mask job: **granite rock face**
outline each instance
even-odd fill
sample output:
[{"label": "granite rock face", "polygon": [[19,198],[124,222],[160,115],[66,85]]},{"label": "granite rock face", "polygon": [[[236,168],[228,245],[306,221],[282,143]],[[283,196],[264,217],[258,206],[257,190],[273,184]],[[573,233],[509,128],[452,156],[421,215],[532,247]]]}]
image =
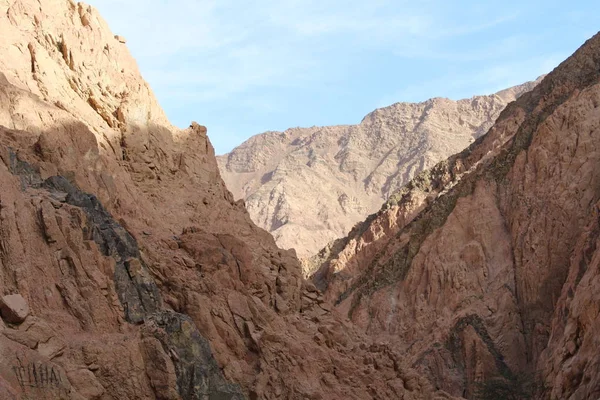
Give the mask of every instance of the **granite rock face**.
[{"label": "granite rock face", "polygon": [[284,132],[268,132],[252,137],[228,154],[217,157],[223,178],[236,199],[243,199],[253,220],[261,227],[272,233],[280,247],[295,249],[301,258],[312,256],[330,241],[347,235],[354,225],[379,209],[381,204],[418,174],[453,154],[460,152],[476,139],[487,132],[506,105],[534,87],[539,80],[504,90],[495,94],[456,101],[443,98],[434,98],[421,103],[399,103],[373,111],[357,125],[302,128],[290,129]]},{"label": "granite rock face", "polygon": [[600,356],[597,351],[600,317],[598,311],[600,170],[600,34],[596,35],[532,89],[506,108],[490,131],[462,152],[423,172],[390,198],[382,209],[354,228],[347,237],[331,243],[309,262],[315,286],[324,291],[325,302],[344,313],[370,336],[384,342],[394,343],[410,363],[436,387],[458,396],[474,397],[479,383],[501,378],[516,382],[526,376],[539,398],[562,399],[591,399],[600,395]]},{"label": "granite rock face", "polygon": [[93,7],[67,0],[0,0],[0,199],[0,297],[19,294],[29,306],[29,314],[18,324],[3,311],[0,326],[0,398],[15,399],[310,399],[367,399],[371,398],[452,399],[405,363],[403,355],[387,344],[373,341],[330,307],[316,287],[302,279],[301,265],[293,252],[279,249],[271,235],[253,223],[242,203],[236,202],[222,181],[206,128],[194,122],[185,130],[175,129],[168,121],[125,46],[123,38],[113,34]]}]

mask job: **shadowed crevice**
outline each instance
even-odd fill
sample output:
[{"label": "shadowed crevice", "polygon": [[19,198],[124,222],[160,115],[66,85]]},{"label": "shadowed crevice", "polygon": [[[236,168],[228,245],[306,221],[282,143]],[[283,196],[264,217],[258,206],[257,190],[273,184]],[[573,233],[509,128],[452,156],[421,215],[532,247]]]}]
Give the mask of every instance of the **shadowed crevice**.
[{"label": "shadowed crevice", "polygon": [[[22,191],[31,188],[46,190],[55,198],[84,211],[88,220],[88,236],[94,240],[103,255],[113,257],[116,263],[114,277],[117,294],[123,306],[126,320],[130,323],[142,325],[142,331],[155,337],[160,341],[166,354],[174,355],[172,359],[177,379],[177,389],[182,400],[242,400],[246,398],[239,385],[226,381],[212,352],[209,342],[205,339],[189,316],[164,309],[160,292],[153,278],[141,257],[137,241],[127,230],[112,217],[95,195],[83,192],[63,176],[53,176],[45,180],[41,179],[39,171],[32,165],[19,159],[17,155],[12,149],[8,149],[8,167],[11,173],[20,178]],[[146,368],[155,368],[151,359]]]}]

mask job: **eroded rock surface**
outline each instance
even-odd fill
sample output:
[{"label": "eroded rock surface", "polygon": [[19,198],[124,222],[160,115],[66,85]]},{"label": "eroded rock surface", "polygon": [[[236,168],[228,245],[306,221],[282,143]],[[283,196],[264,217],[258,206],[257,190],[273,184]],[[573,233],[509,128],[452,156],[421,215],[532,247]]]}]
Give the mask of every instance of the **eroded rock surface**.
[{"label": "eroded rock surface", "polygon": [[228,187],[237,199],[243,199],[253,220],[261,227],[272,233],[280,247],[295,248],[301,258],[312,256],[330,241],[347,235],[354,225],[378,210],[383,202],[420,172],[429,168],[453,154],[460,152],[476,139],[487,132],[506,105],[534,87],[539,80],[504,90],[495,94],[456,101],[443,98],[434,98],[421,103],[399,103],[373,111],[356,125],[288,129],[284,132],[268,132],[254,136],[228,154],[217,157],[221,173]]},{"label": "eroded rock surface", "polygon": [[300,263],[293,252],[279,249],[270,234],[254,225],[243,205],[235,200],[221,179],[206,128],[193,122],[187,130],[171,127],[123,43],[124,39],[114,35],[93,7],[67,0],[0,1],[0,219],[0,297],[19,293],[29,306],[29,313],[21,324],[0,323],[0,397],[11,399],[279,399],[366,399],[371,398],[452,399],[405,363],[402,355],[386,343],[375,343],[327,305],[321,293],[303,280]]},{"label": "eroded rock surface", "polygon": [[315,286],[325,291],[325,300],[378,340],[395,343],[413,366],[435,385],[451,394],[471,398],[475,395],[477,383],[501,376],[516,380],[530,375],[540,398],[563,399],[592,399],[600,394],[599,354],[596,350],[599,336],[598,287],[600,257],[597,250],[600,197],[600,33],[547,76],[537,87],[508,106],[490,131],[464,151],[418,176],[346,237],[329,245],[311,260]]}]

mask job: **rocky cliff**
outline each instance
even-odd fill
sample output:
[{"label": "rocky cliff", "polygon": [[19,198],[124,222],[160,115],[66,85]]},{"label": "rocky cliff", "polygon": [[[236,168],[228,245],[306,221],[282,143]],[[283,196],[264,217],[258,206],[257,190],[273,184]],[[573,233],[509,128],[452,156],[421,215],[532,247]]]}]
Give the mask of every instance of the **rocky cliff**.
[{"label": "rocky cliff", "polygon": [[537,87],[506,107],[491,130],[462,152],[422,173],[391,197],[381,210],[353,229],[348,236],[329,245],[310,261],[317,270],[312,279],[325,293],[326,299],[372,337],[397,344],[411,366],[430,379],[433,385],[452,394],[472,398],[480,389],[478,382],[508,383],[508,387],[549,399],[593,399],[600,397],[598,282],[600,278],[600,229],[600,33],[547,76]]},{"label": "rocky cliff", "polygon": [[382,203],[417,174],[465,148],[476,139],[487,132],[506,105],[534,87],[537,81],[504,90],[495,94],[457,101],[441,98],[434,98],[421,103],[399,103],[373,111],[357,125],[289,129],[284,132],[269,132],[255,136],[225,155],[217,157],[223,178],[236,199],[244,199],[250,215],[257,225],[271,232],[282,248],[295,248],[300,257],[312,256],[330,241],[347,235],[354,225],[379,209]]},{"label": "rocky cliff", "polygon": [[113,35],[93,7],[67,0],[0,0],[0,399],[367,399],[372,398],[451,399],[410,368],[393,346],[373,342],[327,305],[317,289],[302,279],[300,263],[292,252],[278,249],[271,235],[253,224],[241,201],[236,203],[220,177],[206,128],[195,123],[183,131],[171,126],[127,50],[122,37]]}]

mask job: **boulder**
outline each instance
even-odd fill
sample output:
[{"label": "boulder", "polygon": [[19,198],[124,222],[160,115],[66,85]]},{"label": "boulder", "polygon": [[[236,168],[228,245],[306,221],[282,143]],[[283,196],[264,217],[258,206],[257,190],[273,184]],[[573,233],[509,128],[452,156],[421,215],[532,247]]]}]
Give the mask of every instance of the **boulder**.
[{"label": "boulder", "polygon": [[25,299],[19,294],[10,295],[4,296],[0,302],[0,313],[3,320],[9,323],[16,324],[23,322],[29,313],[29,307]]}]

